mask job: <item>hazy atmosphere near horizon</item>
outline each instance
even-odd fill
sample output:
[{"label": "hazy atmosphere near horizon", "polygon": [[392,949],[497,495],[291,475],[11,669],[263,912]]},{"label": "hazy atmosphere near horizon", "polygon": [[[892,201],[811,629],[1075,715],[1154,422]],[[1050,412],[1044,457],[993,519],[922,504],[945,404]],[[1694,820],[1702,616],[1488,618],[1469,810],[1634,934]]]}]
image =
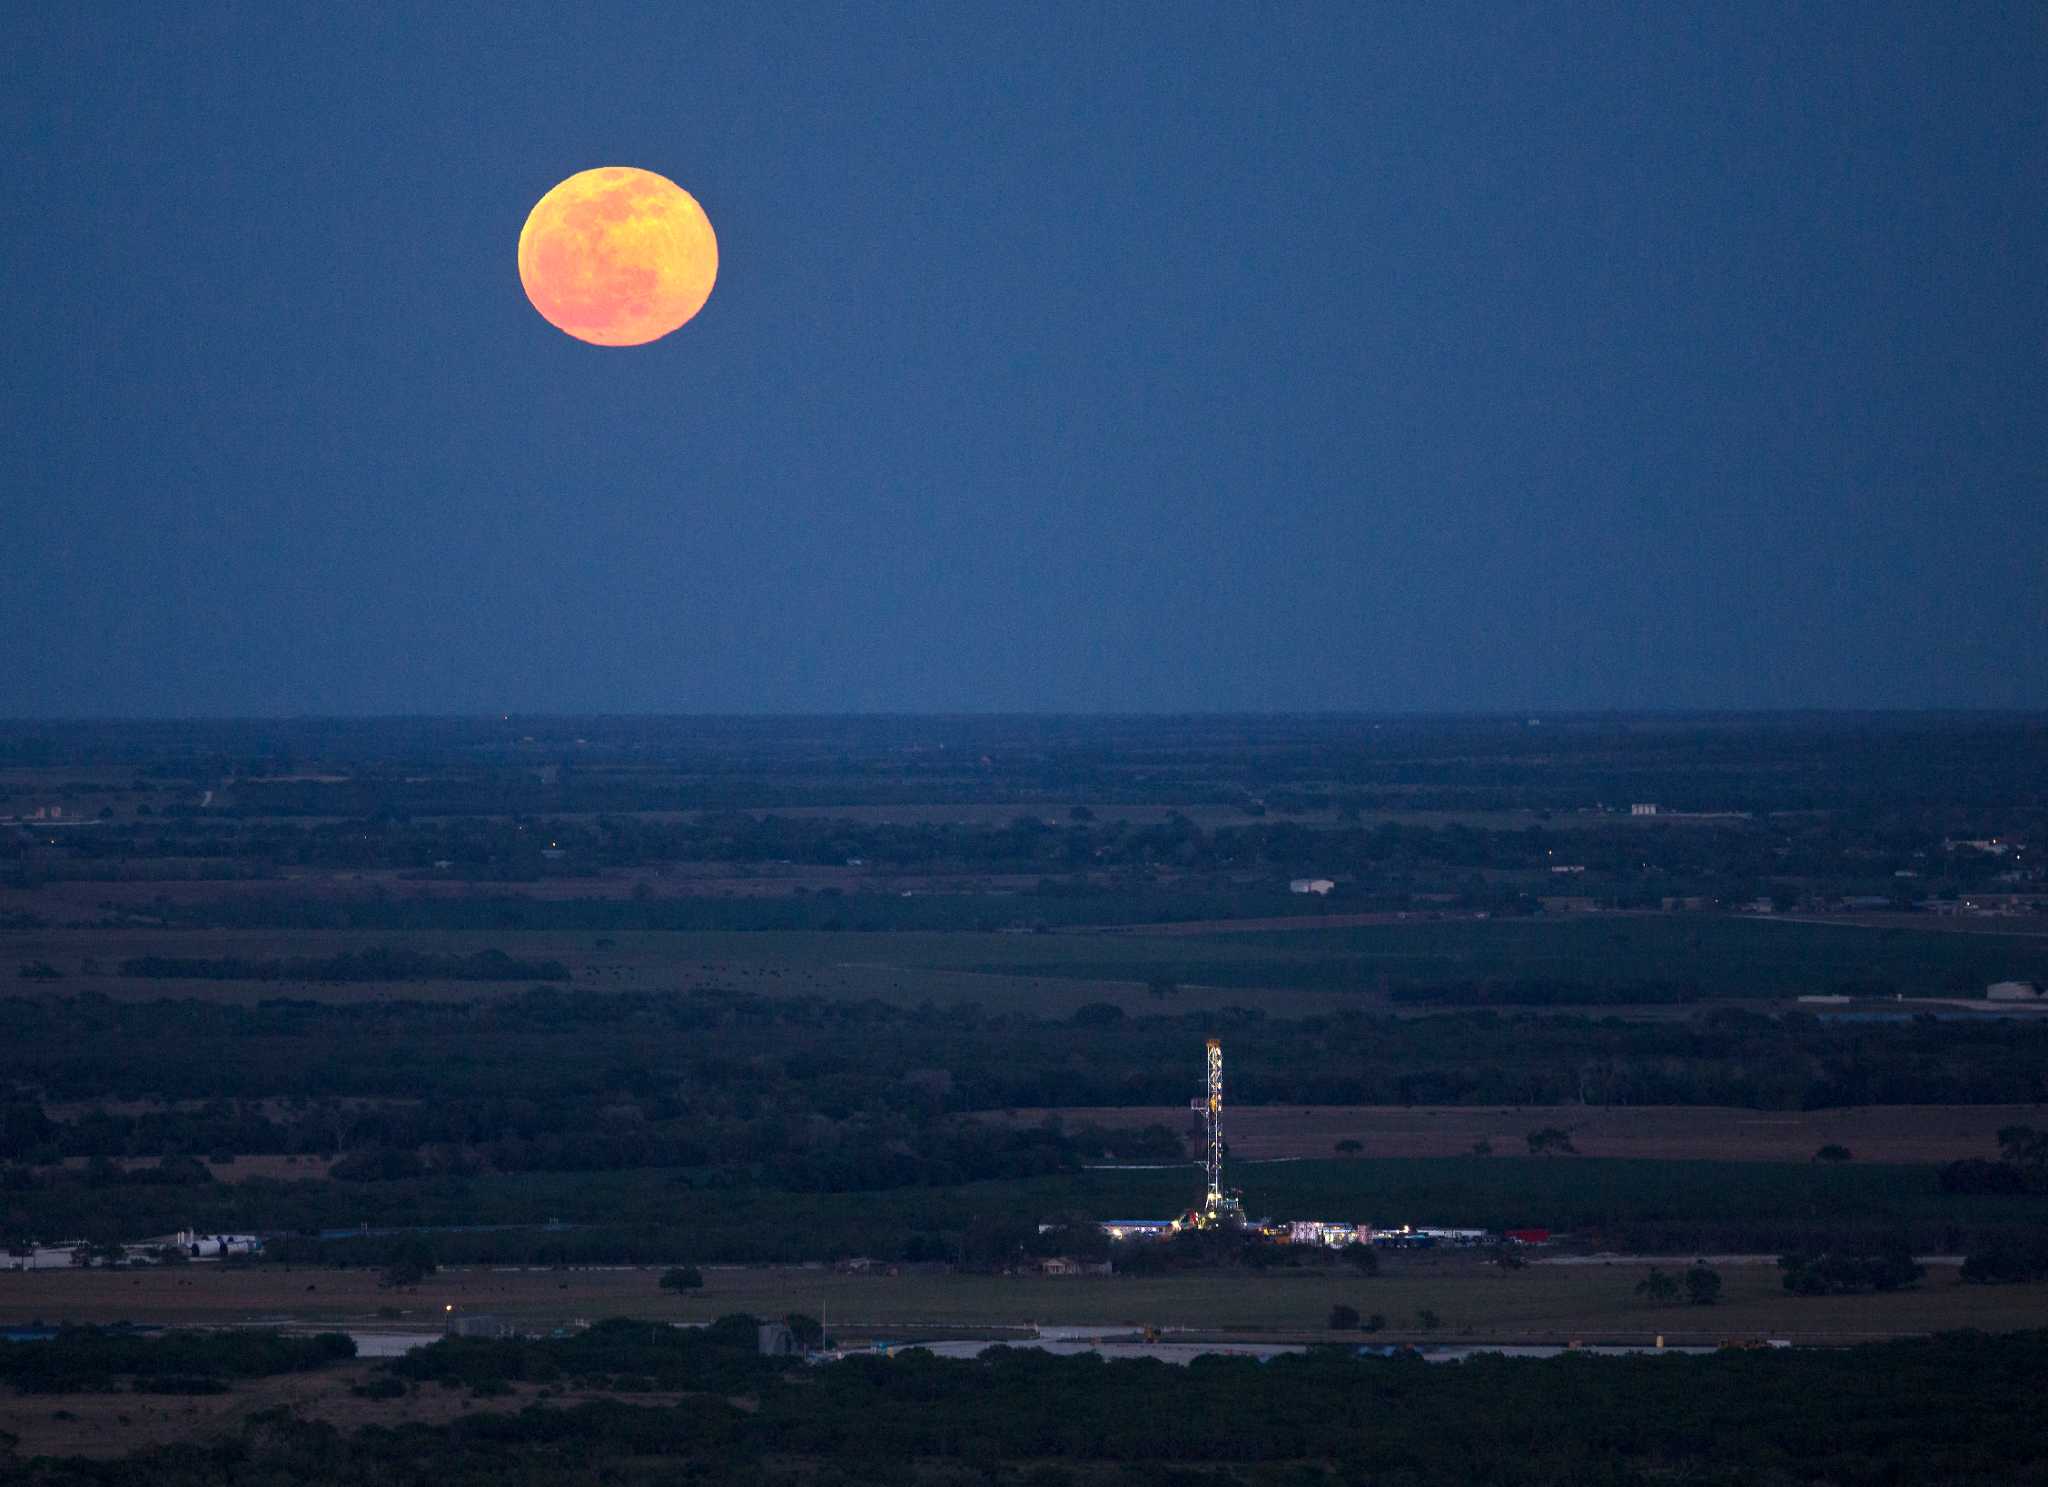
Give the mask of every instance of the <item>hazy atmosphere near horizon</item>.
[{"label": "hazy atmosphere near horizon", "polygon": [[[538,5],[39,7],[16,14],[0,68],[0,168],[12,208],[0,255],[14,310],[0,414],[0,716],[573,712],[1939,707],[2048,707],[2048,196],[2048,11],[2037,4],[1361,5]],[[650,346],[604,349],[560,334],[521,294],[520,224],[555,182],[601,165],[639,165],[693,192],[718,233],[718,285],[696,319]]]}]

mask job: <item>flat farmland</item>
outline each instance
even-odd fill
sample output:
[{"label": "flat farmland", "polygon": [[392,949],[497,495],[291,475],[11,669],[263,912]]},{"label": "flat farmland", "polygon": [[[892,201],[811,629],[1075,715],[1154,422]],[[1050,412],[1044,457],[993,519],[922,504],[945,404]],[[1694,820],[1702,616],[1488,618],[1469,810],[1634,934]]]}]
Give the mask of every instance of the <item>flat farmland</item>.
[{"label": "flat farmland", "polygon": [[[1894,986],[1908,995],[1945,996],[1998,979],[2048,978],[2048,939],[2038,934],[1963,934],[1696,914],[1612,914],[1518,919],[1440,918],[1251,931],[1214,925],[1207,933],[1103,933],[1083,925],[1030,934],[1009,929],[898,929],[862,926],[905,902],[943,917],[972,910],[1003,926],[1030,920],[1060,902],[1023,894],[917,899],[853,894],[790,902],[792,922],[828,911],[844,920],[840,928],[646,929],[630,922],[643,905],[552,902],[515,896],[440,906],[372,901],[360,910],[371,921],[349,928],[199,929],[65,927],[0,933],[0,955],[48,962],[64,979],[32,984],[46,992],[240,999],[275,995],[481,997],[527,982],[364,983],[151,981],[114,975],[123,959],[139,956],[282,958],[387,947],[465,955],[493,947],[520,959],[560,959],[578,986],[659,991],[715,982],[793,994],[978,1005],[1058,1015],[1095,1000],[1135,1010],[1183,1011],[1243,1004],[1283,1016],[1386,1006],[1388,989],[1538,980],[1606,987],[1658,986],[1666,1015],[1694,1004],[1675,995],[1769,1004],[1847,983]],[[1414,1001],[1395,1004],[1405,1013],[1438,1010],[1450,1003]],[[1147,993],[1154,982],[1178,988],[1163,1000]]]},{"label": "flat farmland", "polygon": [[[1811,1160],[1823,1145],[1843,1145],[1858,1163],[1933,1163],[1997,1155],[1997,1131],[2011,1125],[2048,1126],[2048,1105],[1956,1106],[1867,1106],[1808,1111],[1765,1111],[1727,1107],[1517,1106],[1513,1107],[1395,1106],[1312,1107],[1236,1106],[1225,1113],[1231,1155],[1245,1161],[1328,1158],[1340,1141],[1355,1140],[1369,1157],[1443,1157],[1467,1154],[1484,1141],[1495,1157],[1528,1159],[1528,1134],[1548,1128],[1565,1130],[1579,1155],[1597,1157],[1792,1162]],[[1137,1128],[1159,1123],[1177,1131],[1192,1118],[1185,1107],[1070,1107],[1006,1112],[1001,1118],[1030,1127],[1054,1115],[1068,1123]]]},{"label": "flat farmland", "polygon": [[1531,979],[1608,984],[1666,983],[1693,987],[1700,999],[1764,1001],[1829,990],[1844,982],[1890,984],[1908,995],[1952,995],[1959,985],[1978,989],[1991,980],[2047,974],[2048,935],[1951,935],[1931,930],[1774,922],[1762,917],[1632,913],[1514,918],[1422,918],[1338,928],[1181,936],[1088,933],[994,937],[976,960],[940,960],[957,968],[1091,979],[1166,980],[1217,987],[1368,992],[1384,983],[1417,985]]},{"label": "flat farmland", "polygon": [[1326,1341],[1328,1309],[1338,1303],[1385,1316],[1389,1335],[1419,1339],[1551,1342],[1591,1339],[1706,1341],[1763,1334],[1834,1343],[1963,1327],[1999,1330],[2048,1325],[2048,1284],[1984,1287],[1960,1284],[1951,1266],[1934,1265],[1918,1287],[1881,1296],[1788,1297],[1771,1263],[1725,1264],[1723,1302],[1712,1308],[1648,1305],[1634,1293],[1648,1266],[1640,1262],[1500,1269],[1465,1255],[1393,1255],[1377,1277],[1359,1277],[1341,1265],[1313,1265],[1299,1270],[1194,1272],[1160,1277],[1049,1277],[952,1273],[913,1267],[852,1273],[825,1267],[708,1267],[703,1290],[680,1296],[659,1289],[659,1269],[443,1269],[415,1288],[386,1289],[370,1269],[191,1266],[161,1271],[66,1271],[0,1276],[0,1302],[12,1314],[75,1322],[131,1321],[412,1331],[439,1329],[448,1311],[491,1314],[535,1329],[617,1316],[692,1323],[739,1311],[774,1317],[796,1310],[819,1317],[844,1341],[969,1332],[995,1336],[1040,1325],[1169,1328],[1204,1335],[1242,1334]]},{"label": "flat farmland", "polygon": [[[929,963],[948,954],[963,956],[1002,935],[858,935],[769,931],[695,933],[502,929],[453,931],[64,929],[0,932],[0,963],[47,962],[63,980],[19,984],[21,990],[64,996],[90,994],[131,1001],[165,997],[244,1004],[282,997],[352,1002],[394,999],[477,1001],[525,991],[536,982],[433,979],[358,982],[127,977],[117,973],[121,961],[151,955],[196,959],[282,960],[297,957],[325,957],[392,947],[463,957],[494,948],[520,960],[559,960],[572,974],[567,986],[609,992],[672,992],[707,987],[854,1001],[875,999],[906,1006],[961,1003],[1061,1017],[1092,1001],[1157,1007],[1141,983],[954,970]],[[1197,1009],[1245,1000],[1238,990],[1188,988],[1173,1009]],[[1337,999],[1311,993],[1307,1001],[1326,1009]]]}]

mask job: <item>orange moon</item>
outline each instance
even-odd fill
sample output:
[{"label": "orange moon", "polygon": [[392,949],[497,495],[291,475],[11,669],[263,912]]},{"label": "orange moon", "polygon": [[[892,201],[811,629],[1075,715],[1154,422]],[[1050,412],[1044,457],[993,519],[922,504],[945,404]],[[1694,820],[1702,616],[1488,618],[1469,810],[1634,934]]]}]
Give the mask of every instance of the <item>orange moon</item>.
[{"label": "orange moon", "polygon": [[518,267],[524,291],[541,316],[572,337],[600,346],[639,346],[671,333],[696,315],[710,295],[719,266],[716,238],[706,215],[695,198],[664,176],[639,168],[608,166],[578,172],[549,190],[531,210],[518,239]]}]

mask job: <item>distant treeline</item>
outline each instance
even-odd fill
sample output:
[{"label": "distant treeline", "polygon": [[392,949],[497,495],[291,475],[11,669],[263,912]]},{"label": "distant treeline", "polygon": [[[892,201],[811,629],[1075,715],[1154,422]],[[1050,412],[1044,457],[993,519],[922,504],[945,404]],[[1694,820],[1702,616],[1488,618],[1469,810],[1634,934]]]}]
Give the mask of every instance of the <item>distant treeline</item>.
[{"label": "distant treeline", "polygon": [[550,959],[517,959],[493,947],[463,957],[387,946],[326,956],[271,959],[169,957],[156,955],[125,959],[120,964],[121,975],[132,978],[267,981],[366,982],[444,980],[488,982],[569,980],[571,972],[561,962]]},{"label": "distant treeline", "polygon": [[[386,1231],[419,1228],[440,1263],[559,1264],[789,1263],[864,1255],[890,1260],[988,1264],[1037,1250],[1040,1223],[1128,1215],[1170,1217],[1199,1199],[1200,1169],[1191,1164],[1162,1170],[1054,1172],[1027,1178],[872,1188],[861,1193],[790,1191],[734,1170],[634,1168],[613,1171],[445,1174],[354,1183],[257,1179],[183,1187],[99,1185],[68,1177],[0,1191],[0,1233],[9,1238],[64,1233],[102,1242],[190,1225],[206,1231],[269,1233],[261,1261],[388,1266],[406,1240]],[[1573,1233],[1590,1246],[1637,1253],[1881,1254],[1902,1243],[1916,1253],[1972,1254],[2028,1244],[2048,1229],[2048,1195],[1986,1196],[1943,1192],[1934,1168],[1811,1163],[1654,1162],[1586,1158],[1522,1161],[1470,1157],[1427,1159],[1366,1158],[1234,1167],[1254,1217],[1463,1224],[1500,1230],[1535,1225]]]},{"label": "distant treeline", "polygon": [[1046,802],[1157,804],[1246,801],[1319,809],[1344,801],[1366,809],[1570,809],[1596,802],[1660,801],[1666,808],[1763,811],[2040,808],[2048,803],[2048,725],[2039,714],[1858,713],[1758,715],[1570,715],[1440,718],[1315,715],[684,718],[521,717],[271,721],[12,723],[0,728],[0,761],[18,767],[132,769],[136,788],[190,799],[231,779],[238,807],[255,815],[504,814],[967,802],[1034,808]]},{"label": "distant treeline", "polygon": [[[700,988],[683,994],[533,988],[476,1002],[276,999],[249,1006],[182,1000],[117,1001],[102,997],[18,997],[0,1001],[1,1158],[43,1165],[66,1158],[269,1153],[323,1155],[447,1148],[498,1171],[709,1165],[805,1188],[846,1189],[1000,1174],[958,1165],[957,1116],[1021,1108],[1185,1105],[1208,1034],[1230,1043],[1233,1101],[1251,1104],[1713,1105],[1790,1109],[1870,1104],[2033,1104],[2048,1100],[2048,1025],[1968,1019],[1853,1022],[1712,1008],[1683,1019],[1645,1021],[1479,1010],[1416,1018],[1351,1012],[1283,1020],[1250,1007],[1131,1017],[1108,1005],[1063,1022],[964,1005],[920,1008]],[[90,1107],[52,1120],[50,1101]]]},{"label": "distant treeline", "polygon": [[579,1380],[631,1396],[655,1388],[689,1391],[677,1406],[605,1401],[464,1416],[444,1425],[367,1426],[352,1434],[278,1410],[211,1444],[151,1447],[112,1461],[9,1458],[0,1468],[4,1487],[210,1487],[221,1482],[288,1481],[310,1487],[377,1482],[548,1482],[554,1487],[648,1487],[680,1481],[899,1486],[972,1480],[998,1487],[1291,1487],[1315,1481],[1524,1483],[1526,1487],[1632,1487],[1677,1481],[1768,1487],[1897,1482],[2010,1483],[2048,1474],[2048,1435],[2039,1430],[2038,1401],[2048,1386],[2048,1336],[1960,1334],[1839,1349],[1730,1350],[1707,1356],[1508,1358],[1494,1354],[1441,1364],[1335,1346],[1269,1360],[1210,1356],[1187,1367],[998,1347],[978,1359],[860,1356],[806,1370],[752,1351],[756,1319],[737,1315],[690,1334],[637,1322],[607,1322],[569,1339],[497,1343],[438,1342],[379,1373],[401,1392],[413,1380],[439,1379],[487,1395],[556,1380]]},{"label": "distant treeline", "polygon": [[[1647,1022],[1477,1010],[1415,1019],[1354,1011],[1286,1020],[1249,1008],[1060,1022],[962,1004],[942,1009],[700,988],[677,994],[535,988],[488,1000],[337,1002],[279,998],[251,1006],[164,999],[128,1002],[93,996],[0,999],[0,1079],[53,1100],[399,1099],[431,1106],[498,1100],[452,1126],[385,1108],[361,1119],[427,1122],[390,1135],[464,1143],[555,1129],[550,1113],[597,1100],[632,1125],[679,1117],[815,1110],[833,1120],[878,1107],[913,1115],[1062,1106],[1184,1105],[1205,1035],[1231,1039],[1233,1097],[1250,1104],[1714,1104],[1769,1109],[1864,1104],[2031,1104],[2048,1100],[2048,1025],[1989,1020],[1827,1021],[1793,1010],[1778,1016],[1715,1007],[1683,1020]],[[162,1132],[191,1113],[133,1116]],[[111,1113],[92,1117],[92,1129],[138,1129]],[[509,1132],[477,1127],[495,1111]],[[198,1113],[217,1122],[228,1106]]]},{"label": "distant treeline", "polygon": [[758,1321],[752,1315],[736,1314],[720,1318],[707,1327],[681,1328],[616,1318],[561,1338],[509,1340],[446,1338],[385,1364],[385,1371],[406,1380],[485,1388],[499,1384],[567,1382],[580,1387],[614,1388],[624,1379],[633,1393],[651,1390],[723,1394],[742,1394],[799,1366],[793,1358],[761,1355],[758,1344]]},{"label": "distant treeline", "polygon": [[[1355,802],[1323,799],[1313,819],[1288,819],[1264,802],[1242,802],[1243,823],[1202,825],[1182,813],[1139,823],[1115,818],[1114,805],[1021,812],[1008,822],[900,822],[719,811],[681,818],[615,813],[567,817],[498,814],[358,817],[304,823],[205,816],[112,820],[67,839],[61,860],[41,853],[28,865],[29,845],[0,837],[0,866],[22,858],[22,871],[40,879],[248,878],[305,868],[394,871],[482,882],[518,882],[687,863],[829,867],[857,864],[872,873],[1128,877],[1333,875],[1340,896],[1461,887],[1481,874],[1508,875],[1522,892],[1625,895],[1708,894],[1733,901],[1755,897],[1771,880],[1794,880],[1910,901],[1987,885],[2012,864],[1996,853],[1944,849],[1954,813],[1786,820],[1730,818],[1707,823],[1668,824],[1599,817],[1524,825],[1365,823]],[[1994,830],[2012,832],[2048,819],[2021,811]]]}]

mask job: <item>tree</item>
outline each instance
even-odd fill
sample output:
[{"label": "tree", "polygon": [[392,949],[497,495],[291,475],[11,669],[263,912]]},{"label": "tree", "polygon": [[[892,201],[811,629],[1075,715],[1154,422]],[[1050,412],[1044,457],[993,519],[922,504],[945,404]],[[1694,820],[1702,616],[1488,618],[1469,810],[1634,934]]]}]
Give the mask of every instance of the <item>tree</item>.
[{"label": "tree", "polygon": [[1718,1273],[1702,1263],[1697,1263],[1685,1273],[1686,1302],[1693,1305],[1714,1305],[1720,1297],[1722,1281]]},{"label": "tree", "polygon": [[1849,1148],[1840,1144],[1830,1143],[1822,1146],[1815,1152],[1815,1160],[1826,1163],[1842,1163],[1850,1161],[1853,1155]]},{"label": "tree", "polygon": [[2048,1275],[2048,1237],[2038,1237],[2030,1241],[1999,1239],[1967,1256],[1960,1270],[1960,1277],[1965,1283],[1994,1284],[2037,1280]]},{"label": "tree", "polygon": [[1534,1155],[1555,1152],[1576,1154],[1576,1150],[1567,1131],[1556,1127],[1546,1127],[1528,1133],[1526,1138],[1530,1154]]},{"label": "tree", "polygon": [[703,1288],[704,1282],[701,1272],[694,1266],[670,1267],[663,1273],[659,1282],[661,1288],[678,1292]]},{"label": "tree", "polygon": [[1174,979],[1166,977],[1154,977],[1147,982],[1147,991],[1156,1000],[1164,1001],[1178,994],[1179,985]]},{"label": "tree", "polygon": [[1360,1153],[1363,1149],[1362,1143],[1354,1139],[1346,1138],[1335,1143],[1334,1149],[1341,1155],[1350,1156]]},{"label": "tree", "polygon": [[2001,1128],[1997,1133],[2001,1154],[2005,1160],[2023,1168],[2037,1168],[2048,1167],[2048,1132],[2025,1126],[2015,1125]]},{"label": "tree", "polygon": [[817,1347],[823,1340],[823,1328],[819,1320],[805,1314],[791,1313],[784,1318],[785,1325],[789,1328],[793,1339],[801,1350],[809,1351]]},{"label": "tree", "polygon": [[1380,1265],[1378,1254],[1372,1247],[1354,1241],[1343,1248],[1342,1255],[1361,1276],[1374,1276],[1379,1273]]},{"label": "tree", "polygon": [[1087,1216],[1061,1214],[1054,1216],[1034,1234],[1026,1239],[1024,1246],[1027,1253],[1043,1258],[1066,1257],[1091,1261],[1111,1258],[1113,1241],[1101,1225]]},{"label": "tree", "polygon": [[1658,1267],[1652,1267],[1645,1278],[1635,1286],[1635,1294],[1646,1298],[1653,1304],[1667,1304],[1677,1301],[1682,1287],[1677,1278]]},{"label": "tree", "polygon": [[415,1286],[438,1268],[436,1257],[430,1244],[422,1237],[416,1236],[401,1245],[392,1253],[382,1277],[382,1284],[388,1287]]},{"label": "tree", "polygon": [[1903,1244],[1894,1244],[1877,1256],[1861,1256],[1824,1253],[1817,1255],[1790,1254],[1779,1258],[1785,1291],[1799,1295],[1860,1294],[1901,1289],[1917,1282],[1926,1273]]},{"label": "tree", "polygon": [[1355,1308],[1342,1304],[1335,1304],[1329,1309],[1328,1326],[1331,1330],[1356,1330],[1360,1322],[1360,1314]]},{"label": "tree", "polygon": [[1441,1327],[1442,1321],[1440,1317],[1433,1309],[1424,1308],[1418,1311],[1416,1319],[1416,1326],[1418,1330],[1433,1331]]},{"label": "tree", "polygon": [[1938,1180],[1941,1191],[1948,1193],[1961,1193],[2009,1195],[2024,1193],[2028,1188],[2027,1173],[2011,1162],[1964,1159],[1943,1165],[1938,1171]]},{"label": "tree", "polygon": [[1368,1317],[1361,1325],[1361,1330],[1370,1333],[1374,1333],[1384,1330],[1387,1325],[1387,1320],[1384,1314],[1375,1312]]}]

